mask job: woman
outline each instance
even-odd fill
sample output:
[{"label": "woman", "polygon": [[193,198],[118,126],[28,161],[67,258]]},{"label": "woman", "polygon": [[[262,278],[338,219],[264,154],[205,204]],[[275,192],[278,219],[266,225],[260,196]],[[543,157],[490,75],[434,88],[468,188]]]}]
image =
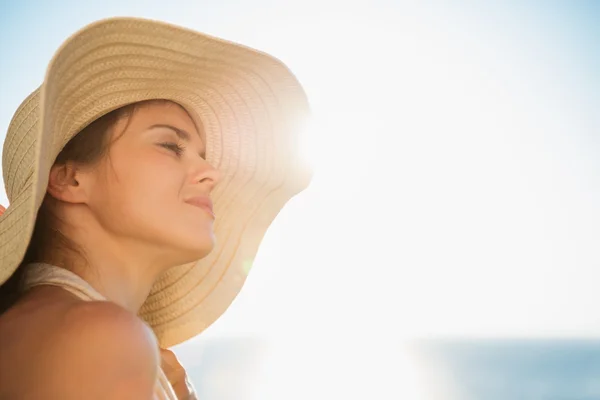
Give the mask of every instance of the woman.
[{"label": "woman", "polygon": [[69,38],[55,54],[48,67],[44,82],[22,103],[11,121],[3,149],[3,175],[10,204],[0,220],[0,399],[195,399],[184,370],[168,348],[199,334],[224,312],[240,289],[267,227],[287,201],[309,184],[310,174],[299,157],[296,142],[309,108],[301,85],[281,62],[255,50],[161,22],[129,18],[113,18],[92,23]]}]

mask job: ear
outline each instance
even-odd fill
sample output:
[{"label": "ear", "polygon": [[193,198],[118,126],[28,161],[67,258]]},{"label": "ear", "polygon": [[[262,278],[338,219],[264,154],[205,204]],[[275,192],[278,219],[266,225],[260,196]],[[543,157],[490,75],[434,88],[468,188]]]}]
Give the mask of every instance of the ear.
[{"label": "ear", "polygon": [[85,185],[83,185],[87,180],[84,172],[73,163],[66,163],[52,166],[49,177],[48,189],[47,190],[50,195],[58,200],[70,203],[85,203],[87,200],[87,195]]}]

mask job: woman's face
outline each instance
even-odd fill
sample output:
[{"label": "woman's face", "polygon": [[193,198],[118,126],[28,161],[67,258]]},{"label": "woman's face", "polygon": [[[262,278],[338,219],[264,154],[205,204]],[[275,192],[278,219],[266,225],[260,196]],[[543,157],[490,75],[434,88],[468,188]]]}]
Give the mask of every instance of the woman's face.
[{"label": "woman's face", "polygon": [[194,261],[207,255],[214,247],[213,223],[215,218],[211,210],[210,194],[218,179],[218,172],[204,159],[205,147],[198,130],[191,118],[183,108],[176,104],[168,102],[151,102],[138,106],[132,114],[118,121],[111,133],[113,142],[107,155],[91,171],[88,200],[88,206],[101,227],[112,237],[124,243],[130,243],[138,249],[150,249],[165,262],[182,263]]}]

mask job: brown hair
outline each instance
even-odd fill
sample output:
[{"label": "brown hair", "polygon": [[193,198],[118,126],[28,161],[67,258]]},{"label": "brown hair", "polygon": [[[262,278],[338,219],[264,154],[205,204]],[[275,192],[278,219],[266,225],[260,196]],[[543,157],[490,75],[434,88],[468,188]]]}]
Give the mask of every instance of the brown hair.
[{"label": "brown hair", "polygon": [[[48,204],[50,195],[47,194],[38,212],[33,233],[24,257],[18,268],[4,284],[0,285],[0,315],[9,309],[19,299],[24,273],[24,265],[33,262],[42,262],[45,252],[51,248],[61,248],[83,257],[83,253],[72,240],[63,235],[56,227],[57,218],[53,213]],[[121,118],[129,116],[133,113],[136,103],[115,110],[97,119],[74,136],[65,146],[55,160],[55,165],[63,165],[68,162],[72,162],[82,165],[92,165],[98,162],[107,154],[111,144],[109,132]]]}]

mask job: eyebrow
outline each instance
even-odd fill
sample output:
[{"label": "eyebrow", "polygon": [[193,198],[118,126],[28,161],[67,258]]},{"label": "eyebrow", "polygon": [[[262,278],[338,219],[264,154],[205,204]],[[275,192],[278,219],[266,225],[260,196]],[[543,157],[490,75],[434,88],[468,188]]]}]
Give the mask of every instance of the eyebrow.
[{"label": "eyebrow", "polygon": [[190,140],[190,134],[186,131],[178,128],[171,125],[165,124],[156,124],[151,126],[150,125],[149,129],[164,128],[169,129],[175,132],[179,138],[185,141],[189,142]]}]

